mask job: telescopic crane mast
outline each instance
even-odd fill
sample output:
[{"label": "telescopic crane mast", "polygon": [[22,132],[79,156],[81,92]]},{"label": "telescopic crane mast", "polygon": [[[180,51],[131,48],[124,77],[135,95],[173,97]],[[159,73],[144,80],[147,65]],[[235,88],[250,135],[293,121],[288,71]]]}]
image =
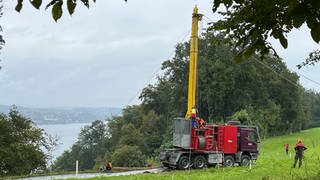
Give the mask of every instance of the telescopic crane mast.
[{"label": "telescopic crane mast", "polygon": [[197,6],[195,6],[193,10],[192,19],[192,29],[191,33],[190,52],[189,72],[188,89],[188,104],[187,111],[185,117],[185,119],[190,119],[191,115],[191,111],[193,106],[196,106],[196,102],[197,72],[198,50],[198,23],[202,18],[202,14],[200,14],[199,15]]}]

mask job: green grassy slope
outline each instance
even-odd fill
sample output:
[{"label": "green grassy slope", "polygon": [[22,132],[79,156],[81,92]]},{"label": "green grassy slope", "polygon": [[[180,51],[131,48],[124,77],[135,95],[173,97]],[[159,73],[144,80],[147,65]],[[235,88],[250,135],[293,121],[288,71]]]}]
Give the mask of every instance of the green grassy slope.
[{"label": "green grassy slope", "polygon": [[[94,179],[106,179],[104,180],[113,179],[117,180],[132,179],[132,180],[139,179],[147,180],[170,179],[184,180],[193,179],[245,179],[299,179],[320,179],[320,128],[313,128],[302,132],[284,136],[280,136],[267,139],[262,142],[261,153],[257,162],[253,163],[251,171],[248,167],[217,168],[208,168],[201,170],[175,171],[159,173],[160,174],[144,174],[127,176],[98,178],[91,178]],[[307,149],[304,154],[305,155],[302,167],[293,169],[292,167],[294,158],[294,145],[299,137],[308,149]],[[286,155],[284,146],[285,142],[289,144],[289,153],[292,157]]]}]

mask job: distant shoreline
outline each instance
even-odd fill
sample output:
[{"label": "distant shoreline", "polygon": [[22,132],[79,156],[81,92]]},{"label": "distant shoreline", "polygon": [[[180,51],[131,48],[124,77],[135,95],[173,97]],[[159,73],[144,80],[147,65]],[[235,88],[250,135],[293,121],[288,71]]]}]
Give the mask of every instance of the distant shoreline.
[{"label": "distant shoreline", "polygon": [[[59,124],[82,123],[90,123],[96,120],[106,120],[114,116],[118,116],[122,114],[122,108],[106,107],[96,107],[98,108],[90,107],[69,107],[37,108],[33,108],[29,107],[17,106],[19,112],[26,117],[31,119],[36,125],[44,125],[51,124],[49,125]],[[0,113],[8,114],[12,106],[0,105]]]}]

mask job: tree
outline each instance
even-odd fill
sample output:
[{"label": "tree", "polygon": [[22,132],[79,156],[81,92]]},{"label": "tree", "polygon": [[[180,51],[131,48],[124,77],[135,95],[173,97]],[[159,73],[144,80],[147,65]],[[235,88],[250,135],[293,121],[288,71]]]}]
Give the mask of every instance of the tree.
[{"label": "tree", "polygon": [[140,149],[136,146],[125,145],[121,145],[114,151],[111,157],[111,159],[114,165],[119,166],[134,167],[138,167],[145,166],[146,159],[144,155],[142,153]]},{"label": "tree", "polygon": [[78,139],[76,143],[72,145],[71,151],[68,150],[63,153],[62,156],[58,157],[56,161],[54,162],[53,169],[58,170],[70,170],[74,169],[74,164],[78,159],[79,163],[79,169],[83,170],[86,169],[91,169],[95,166],[95,161],[98,156],[103,157],[106,151],[110,150],[110,144],[109,135],[106,123],[100,120],[96,120],[90,125],[84,127],[79,134]]},{"label": "tree", "polygon": [[143,140],[143,136],[141,132],[132,125],[134,124],[128,123],[130,124],[126,124],[121,128],[120,135],[121,133],[119,144],[122,145],[130,145],[135,146],[133,145],[139,146],[141,147]]},{"label": "tree", "polygon": [[[156,150],[160,147],[164,140],[167,134],[166,133],[166,129],[167,129],[171,128],[168,126],[168,120],[167,120],[162,116],[157,115],[154,111],[150,111],[145,115],[144,115],[142,120],[143,122],[141,127],[141,131],[143,134],[144,139],[143,139],[145,147],[142,150],[143,153],[148,156],[155,156],[158,154],[155,154]],[[167,136],[172,137],[171,133]]]},{"label": "tree", "polygon": [[[111,149],[109,150],[113,151],[120,143],[120,141],[128,141],[125,139],[131,139],[136,137],[130,137],[126,138],[123,136],[132,135],[130,131],[131,127],[135,134],[140,136],[141,132],[140,134],[139,128],[141,127],[142,121],[142,110],[140,105],[135,105],[131,106],[127,106],[127,107],[123,109],[123,112],[122,116],[117,116],[112,118],[108,120],[108,130],[110,134],[110,143]],[[124,133],[127,132],[129,133]]]},{"label": "tree", "polygon": [[45,168],[46,166],[47,154],[42,150],[45,148],[51,148],[51,146],[48,142],[48,140],[43,131],[43,130],[35,126],[35,124],[29,119],[21,115],[14,106],[10,111],[8,115],[0,114],[0,176],[9,175],[17,175],[28,174],[32,170],[39,168]]},{"label": "tree", "polygon": [[[275,135],[283,133],[298,131],[306,127],[308,123],[308,117],[306,111],[305,103],[302,97],[302,88],[299,84],[298,79],[298,75],[289,71],[282,60],[271,55],[267,56],[262,62],[257,55],[252,56],[249,61],[239,64],[235,64],[232,59],[236,55],[237,51],[232,51],[233,47],[225,43],[224,34],[219,34],[207,33],[199,42],[198,86],[197,101],[199,116],[203,117],[206,121],[218,123],[223,122],[235,113],[246,109],[252,119],[251,124],[257,125],[265,131],[264,135]],[[188,43],[182,43],[177,46],[174,58],[163,63],[164,74],[155,85],[149,85],[143,91],[141,95],[143,108],[149,111],[154,110],[160,116],[164,116],[168,114],[177,114],[183,117],[185,113],[187,101],[186,94],[188,79],[183,75],[188,73],[188,55],[189,47]],[[169,121],[173,119],[174,116],[170,116]]]},{"label": "tree", "polygon": [[307,104],[307,108],[311,111],[308,112],[310,116],[310,127],[319,127],[320,125],[320,93],[315,92],[311,90],[305,90],[303,93],[303,98],[306,99]]},{"label": "tree", "polygon": [[[320,2],[317,0],[272,0],[265,1],[261,0],[214,0],[213,7],[213,12],[217,12],[223,16],[223,18],[215,23],[211,28],[217,30],[225,32],[228,34],[229,42],[236,43],[236,48],[238,51],[235,61],[240,62],[243,58],[247,58],[254,54],[255,50],[264,55],[268,54],[270,50],[276,55],[277,55],[271,44],[267,41],[270,36],[278,40],[285,49],[288,45],[287,35],[292,29],[301,27],[305,22],[310,30],[310,35],[317,44],[320,40]],[[320,57],[320,51],[315,51],[310,54],[309,60],[297,66],[300,68],[304,65],[314,63],[319,61],[319,58],[312,58],[315,57]],[[221,5],[226,7],[226,11],[218,11]]]},{"label": "tree", "polygon": [[73,152],[72,151],[75,151],[74,145],[73,144],[71,152],[70,150],[68,150],[64,151],[62,155],[61,155],[57,158],[52,166],[52,169],[55,170],[60,170],[69,171],[74,170],[76,158],[75,159],[72,155]]}]

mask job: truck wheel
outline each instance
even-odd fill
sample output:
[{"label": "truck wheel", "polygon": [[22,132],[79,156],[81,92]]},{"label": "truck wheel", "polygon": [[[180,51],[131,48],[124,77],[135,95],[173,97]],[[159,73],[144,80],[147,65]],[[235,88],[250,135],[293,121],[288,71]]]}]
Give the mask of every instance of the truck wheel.
[{"label": "truck wheel", "polygon": [[206,160],[204,156],[200,155],[196,156],[195,157],[193,160],[193,164],[194,168],[199,169],[204,168],[206,164]]},{"label": "truck wheel", "polygon": [[233,156],[228,155],[224,157],[224,166],[227,167],[232,167],[234,165],[235,161],[233,157]]},{"label": "truck wheel", "polygon": [[177,167],[178,169],[183,170],[188,169],[190,165],[190,162],[188,157],[186,156],[181,156],[178,162]]},{"label": "truck wheel", "polygon": [[242,155],[240,165],[243,166],[249,166],[250,162],[250,158],[251,159],[248,155]]},{"label": "truck wheel", "polygon": [[168,163],[164,163],[163,161],[162,165],[165,167],[169,168],[170,167]]}]

